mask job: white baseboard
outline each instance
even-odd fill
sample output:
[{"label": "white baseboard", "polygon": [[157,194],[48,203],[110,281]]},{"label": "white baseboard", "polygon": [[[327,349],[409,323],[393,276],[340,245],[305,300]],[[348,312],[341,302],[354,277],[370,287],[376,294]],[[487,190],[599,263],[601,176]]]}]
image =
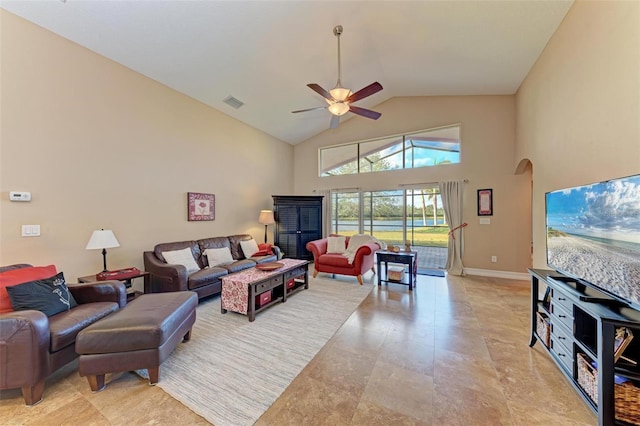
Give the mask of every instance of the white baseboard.
[{"label": "white baseboard", "polygon": [[500,278],[530,281],[530,275],[527,273],[521,273],[508,271],[488,270],[484,269],[468,268],[463,268],[466,275],[482,276]]}]

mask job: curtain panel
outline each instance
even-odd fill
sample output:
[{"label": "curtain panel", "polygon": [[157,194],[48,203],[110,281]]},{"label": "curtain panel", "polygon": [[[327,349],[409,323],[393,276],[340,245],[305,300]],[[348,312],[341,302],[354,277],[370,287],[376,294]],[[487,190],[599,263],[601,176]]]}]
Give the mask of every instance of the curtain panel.
[{"label": "curtain panel", "polygon": [[439,183],[440,193],[446,220],[450,229],[448,241],[448,253],[446,269],[450,275],[464,276],[464,268],[462,260],[464,252],[464,227],[467,223],[463,223],[463,203],[464,181],[447,181]]}]

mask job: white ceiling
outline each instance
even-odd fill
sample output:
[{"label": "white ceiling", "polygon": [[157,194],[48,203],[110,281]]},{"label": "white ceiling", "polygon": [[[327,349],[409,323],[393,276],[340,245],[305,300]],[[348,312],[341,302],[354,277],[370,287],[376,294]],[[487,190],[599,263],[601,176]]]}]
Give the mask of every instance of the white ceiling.
[{"label": "white ceiling", "polygon": [[[316,83],[328,90],[335,86],[337,79],[337,40],[332,31],[340,23],[345,29],[341,37],[342,85],[355,91],[375,81],[381,82],[384,90],[355,104],[367,109],[396,96],[473,95],[514,94],[572,4],[574,0],[434,1],[135,1],[78,0],[1,1],[1,7],[284,141],[296,144],[329,128],[330,113],[323,109],[296,114],[290,111],[326,105],[321,97],[305,85]],[[246,104],[237,110],[222,102],[229,94]],[[355,120],[369,120],[349,113]]]}]

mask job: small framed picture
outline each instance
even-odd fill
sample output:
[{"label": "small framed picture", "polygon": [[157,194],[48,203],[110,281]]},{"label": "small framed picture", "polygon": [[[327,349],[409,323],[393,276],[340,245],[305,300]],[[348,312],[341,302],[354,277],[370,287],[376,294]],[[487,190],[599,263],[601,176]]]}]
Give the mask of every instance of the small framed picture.
[{"label": "small framed picture", "polygon": [[633,338],[633,333],[626,327],[621,327],[616,329],[614,344],[614,362],[616,362],[621,358],[633,364],[637,364],[636,362],[627,358],[622,355],[625,350],[628,346]]},{"label": "small framed picture", "polygon": [[492,189],[477,189],[478,216],[492,216],[493,212]]},{"label": "small framed picture", "polygon": [[208,221],[215,220],[215,194],[188,192],[188,221]]}]

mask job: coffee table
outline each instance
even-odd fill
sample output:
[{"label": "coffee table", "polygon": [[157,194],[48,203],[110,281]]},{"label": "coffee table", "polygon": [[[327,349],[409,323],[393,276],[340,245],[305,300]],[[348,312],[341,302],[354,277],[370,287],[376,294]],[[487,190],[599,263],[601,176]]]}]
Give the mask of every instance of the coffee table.
[{"label": "coffee table", "polygon": [[[254,267],[243,271],[222,277],[221,306],[221,311],[224,315],[228,311],[248,315],[250,323],[254,321],[257,313],[279,302],[286,302],[287,298],[293,294],[304,289],[308,289],[308,267],[309,261],[294,259],[282,259],[278,261],[284,266],[267,272]],[[258,306],[255,299],[270,291],[270,301]]]}]

